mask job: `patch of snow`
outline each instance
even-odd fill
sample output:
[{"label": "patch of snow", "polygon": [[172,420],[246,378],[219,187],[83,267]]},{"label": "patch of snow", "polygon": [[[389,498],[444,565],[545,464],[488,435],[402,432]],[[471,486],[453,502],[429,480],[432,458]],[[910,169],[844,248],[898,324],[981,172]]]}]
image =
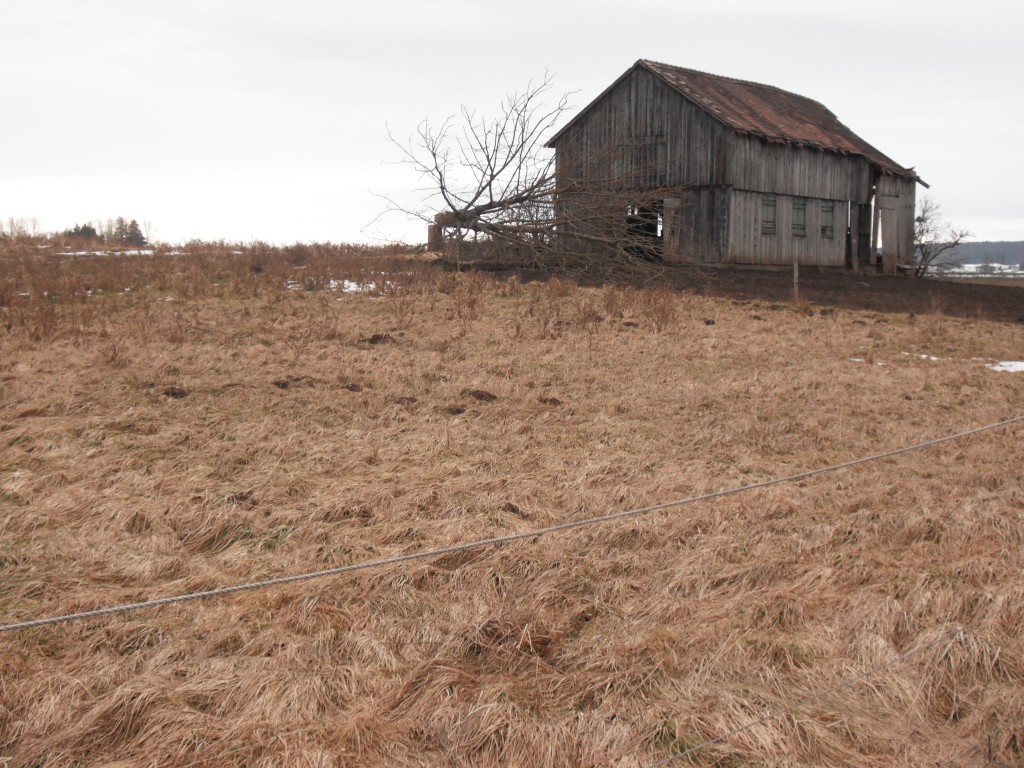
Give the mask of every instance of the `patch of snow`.
[{"label": "patch of snow", "polygon": [[[67,257],[98,256],[98,257],[109,256],[151,256],[155,254],[155,249],[142,249],[110,250],[106,249],[102,250],[62,251],[55,251],[53,255]],[[182,254],[172,254],[167,255],[183,255]]]},{"label": "patch of snow", "polygon": [[997,363],[987,365],[986,367],[992,370],[1002,372],[1024,372],[1024,361],[1002,361]]},{"label": "patch of snow", "polygon": [[861,358],[853,357],[855,358],[850,358],[851,361],[857,363],[863,363],[866,361],[862,358]]},{"label": "patch of snow", "polygon": [[939,361],[942,359],[935,356],[927,354],[918,354],[906,352],[901,352],[902,355],[911,356],[917,357],[924,360],[933,361]]},{"label": "patch of snow", "polygon": [[[360,283],[346,279],[329,279],[326,284],[326,288],[335,292],[339,291],[344,293],[353,292],[367,292],[376,290],[377,286],[374,282]],[[303,285],[299,281],[289,280],[285,284],[285,288],[290,291],[295,291],[300,289]]]},{"label": "patch of snow", "polygon": [[332,279],[327,284],[328,288],[333,291],[352,292],[364,292],[376,290],[376,283],[366,283],[362,284],[346,279],[336,280]]},{"label": "patch of snow", "polygon": [[996,277],[1019,278],[1024,277],[1024,271],[1019,265],[999,264],[958,264],[960,265],[940,266],[938,273],[947,276],[982,277]]}]

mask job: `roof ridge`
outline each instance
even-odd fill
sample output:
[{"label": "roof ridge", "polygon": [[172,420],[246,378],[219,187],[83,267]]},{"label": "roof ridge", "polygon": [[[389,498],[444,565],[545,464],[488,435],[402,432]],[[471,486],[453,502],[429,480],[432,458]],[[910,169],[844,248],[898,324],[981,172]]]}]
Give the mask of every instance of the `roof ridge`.
[{"label": "roof ridge", "polygon": [[649,59],[640,59],[637,63],[649,67],[661,67],[683,73],[691,73],[719,80],[766,89],[811,102],[821,107],[834,116],[833,112],[822,102],[807,96],[769,84],[725,75],[721,75],[701,70],[674,65]]}]

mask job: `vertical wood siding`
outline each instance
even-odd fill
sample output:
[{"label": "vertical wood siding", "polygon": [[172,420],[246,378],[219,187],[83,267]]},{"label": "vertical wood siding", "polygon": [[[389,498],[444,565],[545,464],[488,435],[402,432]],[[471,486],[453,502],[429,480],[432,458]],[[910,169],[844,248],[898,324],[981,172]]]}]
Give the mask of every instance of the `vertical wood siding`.
[{"label": "vertical wood siding", "polygon": [[[737,190],[732,193],[732,201],[726,260],[731,263],[768,266],[783,266],[792,264],[795,253],[801,265],[843,267],[846,262],[846,234],[849,218],[848,201],[806,198],[806,236],[797,236],[792,233],[793,217],[793,196],[776,195],[776,234],[762,234],[762,193]],[[828,202],[833,203],[833,237],[822,237],[822,205]]]},{"label": "vertical wood siding", "polygon": [[844,156],[813,149],[768,143],[753,137],[734,135],[729,139],[727,182],[736,188],[754,192],[768,192],[813,198],[866,202],[870,200],[870,167],[865,159],[854,156]]},{"label": "vertical wood siding", "polygon": [[[636,68],[597,102],[556,142],[556,164],[560,188],[567,191],[558,200],[559,211],[583,210],[599,188],[623,194],[614,204],[621,208],[623,223],[631,195],[641,196],[644,190],[655,190],[671,200],[672,221],[666,221],[665,258],[692,263],[791,264],[795,252],[801,264],[840,267],[846,265],[846,239],[850,204],[870,204],[874,170],[865,158],[769,142],[733,131],[646,70]],[[883,241],[904,264],[912,257],[914,181],[890,176],[882,179],[879,191],[895,200],[891,215],[883,215]],[[777,194],[777,229],[774,235],[761,234],[761,194]],[[807,226],[804,238],[792,235],[792,197],[807,198]],[[821,235],[821,204],[827,200],[835,205],[833,237]],[[582,192],[572,192],[572,182],[579,182]]]},{"label": "vertical wood siding", "polygon": [[881,209],[881,238],[885,264],[908,265],[913,263],[913,250],[916,185],[914,181],[891,176],[882,176],[878,183],[878,204]]},{"label": "vertical wood siding", "polygon": [[[666,233],[663,256],[668,261],[683,263],[701,263],[712,264],[726,261],[730,218],[732,211],[730,202],[732,191],[725,186],[705,186],[680,190],[672,205],[666,205]],[[673,216],[669,220],[670,209]]]},{"label": "vertical wood siding", "polygon": [[637,189],[681,185],[709,185],[724,177],[723,158],[716,148],[728,139],[729,130],[647,72],[641,70],[633,73],[590,109],[556,144],[557,161],[562,180],[597,180]]}]

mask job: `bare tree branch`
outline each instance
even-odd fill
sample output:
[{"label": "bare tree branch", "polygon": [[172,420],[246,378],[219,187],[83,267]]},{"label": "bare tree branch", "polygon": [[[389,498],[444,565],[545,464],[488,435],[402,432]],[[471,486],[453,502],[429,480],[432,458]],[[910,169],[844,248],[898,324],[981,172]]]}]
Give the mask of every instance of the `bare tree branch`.
[{"label": "bare tree branch", "polygon": [[915,277],[924,277],[961,262],[954,252],[965,240],[974,236],[968,230],[954,227],[941,216],[941,206],[932,197],[926,196],[919,201],[917,216],[915,218]]}]

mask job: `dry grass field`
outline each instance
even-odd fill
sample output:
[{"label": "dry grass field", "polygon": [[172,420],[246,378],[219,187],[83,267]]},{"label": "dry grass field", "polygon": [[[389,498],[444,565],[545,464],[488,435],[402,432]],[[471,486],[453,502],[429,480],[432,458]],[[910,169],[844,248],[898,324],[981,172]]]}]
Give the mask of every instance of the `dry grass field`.
[{"label": "dry grass field", "polygon": [[[991,370],[993,360],[1024,360],[1024,333],[1011,314],[957,313],[939,284],[910,312],[895,293],[912,280],[869,280],[853,302],[827,301],[811,287],[796,305],[681,277],[661,288],[444,272],[419,263],[352,248],[201,245],[145,256],[59,256],[30,244],[7,244],[0,261],[0,625],[405,554],[743,485],[845,461],[1024,414],[1024,374]],[[934,766],[983,742],[955,765],[1019,764],[1024,752],[1024,427],[1017,425],[831,474],[556,535],[294,585],[0,635],[0,762],[1,766],[648,766],[939,639],[923,652],[671,764],[731,766]]]}]

